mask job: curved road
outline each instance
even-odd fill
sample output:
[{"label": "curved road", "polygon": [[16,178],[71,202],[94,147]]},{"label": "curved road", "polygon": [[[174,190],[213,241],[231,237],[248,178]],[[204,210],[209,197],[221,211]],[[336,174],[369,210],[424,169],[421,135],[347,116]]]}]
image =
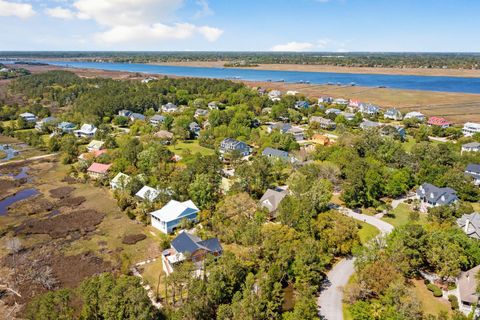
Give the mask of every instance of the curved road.
[{"label": "curved road", "polygon": [[[343,320],[343,289],[354,272],[354,264],[355,258],[349,257],[342,260],[333,266],[333,267],[327,274],[327,278],[325,282],[325,286],[318,298],[317,304],[320,309],[319,311],[322,318],[328,320]],[[382,235],[386,235],[392,231],[394,227],[388,223],[373,216],[366,215],[357,213],[345,207],[337,207],[336,209],[344,214],[357,220],[365,222],[379,229]]]}]

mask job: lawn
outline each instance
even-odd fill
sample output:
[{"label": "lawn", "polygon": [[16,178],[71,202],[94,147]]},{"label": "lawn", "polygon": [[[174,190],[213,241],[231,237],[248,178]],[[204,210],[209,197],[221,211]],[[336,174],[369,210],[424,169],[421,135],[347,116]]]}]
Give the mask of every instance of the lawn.
[{"label": "lawn", "polygon": [[[158,259],[154,262],[150,263],[143,266],[143,270],[141,273],[143,278],[152,288],[155,293],[158,285],[159,292],[160,296],[165,297],[165,273],[163,272],[161,259]],[[160,275],[160,279],[159,278]],[[160,284],[159,281],[160,280]]]},{"label": "lawn", "polygon": [[188,155],[188,153],[192,154],[199,153],[203,155],[211,155],[215,153],[216,152],[212,149],[206,148],[199,145],[198,141],[194,140],[196,141],[187,141],[179,142],[174,145],[172,145],[168,146],[168,149],[176,154],[183,156],[186,152]]},{"label": "lawn", "polygon": [[[398,207],[391,211],[391,213],[395,216],[393,217],[384,217],[381,219],[393,225],[395,228],[401,226],[406,225],[409,221],[409,214],[413,211],[408,204],[401,203]],[[426,219],[427,219],[426,215],[420,212],[420,216],[419,223],[422,223],[420,224],[426,223]]]},{"label": "lawn", "polygon": [[379,234],[379,230],[375,227],[367,223],[361,222],[359,222],[360,228],[358,233],[360,238],[361,243],[364,244],[366,243],[375,237]]},{"label": "lawn", "polygon": [[437,298],[433,296],[432,292],[429,291],[423,281],[419,280],[413,280],[413,286],[414,291],[418,297],[422,304],[423,313],[427,314],[438,315],[442,311],[446,312],[451,315],[451,310],[449,302],[440,298]]}]

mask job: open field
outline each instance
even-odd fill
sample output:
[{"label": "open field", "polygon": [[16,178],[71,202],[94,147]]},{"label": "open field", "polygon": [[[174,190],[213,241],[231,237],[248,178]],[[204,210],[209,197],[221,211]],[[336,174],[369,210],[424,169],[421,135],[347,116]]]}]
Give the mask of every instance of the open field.
[{"label": "open field", "polygon": [[199,153],[203,155],[211,155],[215,153],[215,151],[211,149],[200,146],[197,140],[190,141],[189,139],[189,141],[185,141],[179,142],[174,145],[172,145],[168,146],[168,149],[176,154],[181,155],[187,152],[188,153],[194,154]]},{"label": "open field", "polygon": [[[441,69],[437,68],[433,69],[409,68],[392,68],[370,67],[349,67],[325,65],[284,64],[259,64],[258,66],[252,67],[242,67],[242,69],[272,70],[287,71],[316,72],[348,73],[359,74],[374,74],[397,75],[409,75],[432,76],[468,77],[480,77],[480,70],[462,69]],[[177,62],[151,63],[159,65],[182,66],[205,67],[212,67],[223,68],[226,61],[189,61],[187,62]]]},{"label": "open field", "polygon": [[[405,225],[409,222],[409,214],[413,211],[408,204],[401,203],[399,206],[390,212],[395,216],[391,217],[389,217],[385,216],[381,219],[391,224],[396,228]],[[422,213],[420,213],[419,223],[425,223],[427,218],[426,214]]]},{"label": "open field", "polygon": [[422,309],[425,314],[439,315],[440,312],[446,312],[451,315],[451,308],[449,302],[440,298],[434,297],[432,293],[426,287],[426,286],[422,280],[413,280],[413,285],[414,291],[417,295],[419,299],[422,303]]}]

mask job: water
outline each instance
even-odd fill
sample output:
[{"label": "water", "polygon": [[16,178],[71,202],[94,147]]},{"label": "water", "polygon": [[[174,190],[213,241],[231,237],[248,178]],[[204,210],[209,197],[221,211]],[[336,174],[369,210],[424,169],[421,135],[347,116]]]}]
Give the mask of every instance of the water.
[{"label": "water", "polygon": [[342,85],[350,85],[352,82],[360,86],[373,87],[385,86],[389,88],[446,92],[475,93],[480,93],[480,78],[447,77],[431,76],[391,75],[334,73],[320,72],[283,71],[273,70],[262,70],[223,68],[189,67],[185,66],[165,66],[134,63],[115,63],[51,61],[50,64],[60,66],[65,66],[77,68],[98,69],[114,71],[123,71],[156,74],[195,77],[230,79],[239,79],[253,81],[279,81],[283,80],[288,83],[306,82],[310,82],[311,85],[316,84],[338,83]]},{"label": "water", "polygon": [[2,161],[6,161],[10,160],[16,156],[17,154],[18,156],[18,151],[7,145],[0,145],[0,151],[3,151],[6,155],[4,158],[0,159],[0,163]]},{"label": "water", "polygon": [[4,200],[0,201],[0,216],[2,216],[6,215],[8,211],[8,207],[15,203],[16,202],[26,199],[35,195],[39,194],[38,190],[37,190],[33,188],[28,188],[30,189],[25,189],[20,191],[13,195],[4,199]]}]

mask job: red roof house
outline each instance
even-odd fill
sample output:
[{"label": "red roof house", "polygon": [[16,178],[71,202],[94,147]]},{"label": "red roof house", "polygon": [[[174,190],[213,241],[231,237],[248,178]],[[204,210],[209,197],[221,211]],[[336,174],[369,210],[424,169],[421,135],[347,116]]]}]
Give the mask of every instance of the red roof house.
[{"label": "red roof house", "polygon": [[106,177],[108,171],[112,165],[113,164],[106,164],[96,163],[94,162],[87,170],[88,175],[93,179],[97,179]]},{"label": "red roof house", "polygon": [[428,125],[438,126],[444,128],[446,128],[450,126],[451,124],[451,122],[450,122],[444,118],[440,117],[430,117],[428,120]]}]

